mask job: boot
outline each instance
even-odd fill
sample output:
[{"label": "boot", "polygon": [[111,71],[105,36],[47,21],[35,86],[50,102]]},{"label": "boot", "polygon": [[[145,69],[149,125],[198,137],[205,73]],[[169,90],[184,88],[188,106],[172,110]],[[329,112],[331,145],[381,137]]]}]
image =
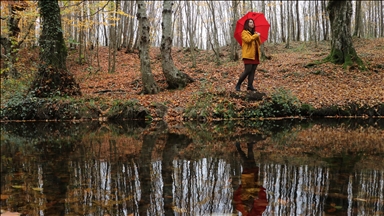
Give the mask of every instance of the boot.
[{"label": "boot", "polygon": [[240,91],[240,84],[238,83],[235,88],[236,91]]},{"label": "boot", "polygon": [[240,80],[239,80],[236,85],[235,89],[236,91],[240,91],[241,84]]},{"label": "boot", "polygon": [[257,91],[253,86],[249,86],[248,85],[247,90],[253,91]]}]

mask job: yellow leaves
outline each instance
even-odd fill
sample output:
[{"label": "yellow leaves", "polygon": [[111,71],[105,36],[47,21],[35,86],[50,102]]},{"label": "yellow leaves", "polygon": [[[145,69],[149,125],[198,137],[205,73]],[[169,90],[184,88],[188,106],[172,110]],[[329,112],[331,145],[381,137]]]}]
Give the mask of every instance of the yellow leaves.
[{"label": "yellow leaves", "polygon": [[27,188],[25,186],[21,185],[12,185],[12,188],[16,189],[20,189],[24,190]]},{"label": "yellow leaves", "polygon": [[135,15],[130,14],[126,13],[123,11],[120,10],[115,13],[129,18],[136,18]]},{"label": "yellow leaves", "polygon": [[43,192],[43,188],[37,187],[33,187],[32,190],[41,192],[42,190]]},{"label": "yellow leaves", "polygon": [[[27,187],[24,185],[12,185],[11,187],[15,189],[20,189],[25,191],[26,189],[27,191]],[[39,187],[32,187],[29,189],[33,189],[31,190],[41,192],[43,191],[43,188]],[[3,194],[2,196],[1,200],[2,199],[6,197],[6,196],[5,194],[3,198]]]}]

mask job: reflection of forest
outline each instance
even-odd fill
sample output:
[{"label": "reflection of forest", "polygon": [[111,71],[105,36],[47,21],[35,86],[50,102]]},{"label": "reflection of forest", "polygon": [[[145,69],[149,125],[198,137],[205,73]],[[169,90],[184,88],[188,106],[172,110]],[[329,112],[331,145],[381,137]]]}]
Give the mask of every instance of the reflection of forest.
[{"label": "reflection of forest", "polygon": [[[115,133],[105,126],[95,132],[68,136],[64,133],[59,137],[40,136],[33,139],[18,134],[6,133],[2,130],[1,154],[1,208],[33,215],[51,215],[55,212],[59,215],[170,215],[203,215],[217,213],[233,213],[237,211],[233,204],[234,191],[242,184],[241,172],[251,163],[258,167],[257,184],[266,188],[268,203],[265,215],[316,215],[339,212],[355,215],[374,215],[384,211],[384,170],[379,156],[362,157],[358,154],[347,155],[322,159],[313,155],[296,157],[280,156],[273,153],[260,153],[261,146],[257,141],[276,143],[275,140],[263,137],[258,140],[251,133],[235,136],[217,136],[201,131],[182,133],[167,129],[164,125],[148,129],[142,128],[129,130],[129,133]],[[255,140],[252,146],[255,161],[242,161],[234,140],[239,140],[238,147],[244,150],[245,157],[252,153],[248,151],[249,141]],[[376,161],[369,169],[369,161]],[[283,134],[287,138],[287,130]]]}]

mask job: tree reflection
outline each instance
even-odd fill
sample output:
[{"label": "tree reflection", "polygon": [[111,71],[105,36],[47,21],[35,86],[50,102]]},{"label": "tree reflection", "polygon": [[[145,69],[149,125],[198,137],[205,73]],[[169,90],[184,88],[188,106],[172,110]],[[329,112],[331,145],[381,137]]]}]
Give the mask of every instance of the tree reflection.
[{"label": "tree reflection", "polygon": [[147,215],[147,212],[149,209],[151,198],[151,173],[153,173],[151,169],[152,164],[151,155],[152,157],[152,152],[155,146],[157,134],[149,134],[144,136],[143,141],[143,146],[141,150],[140,159],[139,173],[140,183],[140,192],[141,196],[139,202],[139,211],[140,215]]},{"label": "tree reflection", "polygon": [[172,176],[174,171],[173,162],[176,158],[181,150],[187,147],[193,140],[184,135],[175,134],[173,133],[168,134],[166,144],[163,150],[162,165],[163,189],[164,206],[165,210],[165,215],[172,215],[174,207],[173,200],[173,181]]},{"label": "tree reflection", "polygon": [[[75,130],[66,124],[65,134],[58,126],[48,130],[46,135],[35,127],[22,129],[15,134],[10,130],[2,130],[1,155],[1,206],[4,210],[21,212],[27,215],[199,215],[225,214],[260,215],[321,215],[343,214],[356,215],[375,215],[383,213],[384,203],[384,181],[383,158],[379,156],[368,157],[363,155],[353,154],[342,157],[330,157],[326,160],[313,154],[307,155],[299,154],[295,155],[267,152],[269,145],[290,149],[295,144],[290,133],[296,133],[301,129],[270,132],[268,137],[258,134],[256,128],[249,132],[242,132],[236,136],[228,135],[229,130],[201,131],[196,126],[192,131],[170,128],[160,123],[153,128],[118,127],[113,125],[104,125],[91,131],[79,132],[87,127],[76,125]],[[329,132],[325,125],[315,133]],[[378,136],[382,131],[370,128],[374,135]],[[272,139],[282,139],[276,142]],[[361,133],[356,129],[355,134]],[[332,137],[336,141],[338,136]],[[359,145],[358,141],[352,145]]]}]

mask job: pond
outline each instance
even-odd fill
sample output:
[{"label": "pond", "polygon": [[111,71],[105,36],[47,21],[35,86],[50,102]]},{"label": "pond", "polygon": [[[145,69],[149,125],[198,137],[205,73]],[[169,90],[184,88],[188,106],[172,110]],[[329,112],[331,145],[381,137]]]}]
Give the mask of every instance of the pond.
[{"label": "pond", "polygon": [[384,119],[323,119],[299,120],[286,119],[282,120],[246,121],[234,121],[203,123],[186,122],[170,124],[162,122],[65,122],[1,123],[1,212],[17,212],[23,215],[209,215],[384,215]]}]

